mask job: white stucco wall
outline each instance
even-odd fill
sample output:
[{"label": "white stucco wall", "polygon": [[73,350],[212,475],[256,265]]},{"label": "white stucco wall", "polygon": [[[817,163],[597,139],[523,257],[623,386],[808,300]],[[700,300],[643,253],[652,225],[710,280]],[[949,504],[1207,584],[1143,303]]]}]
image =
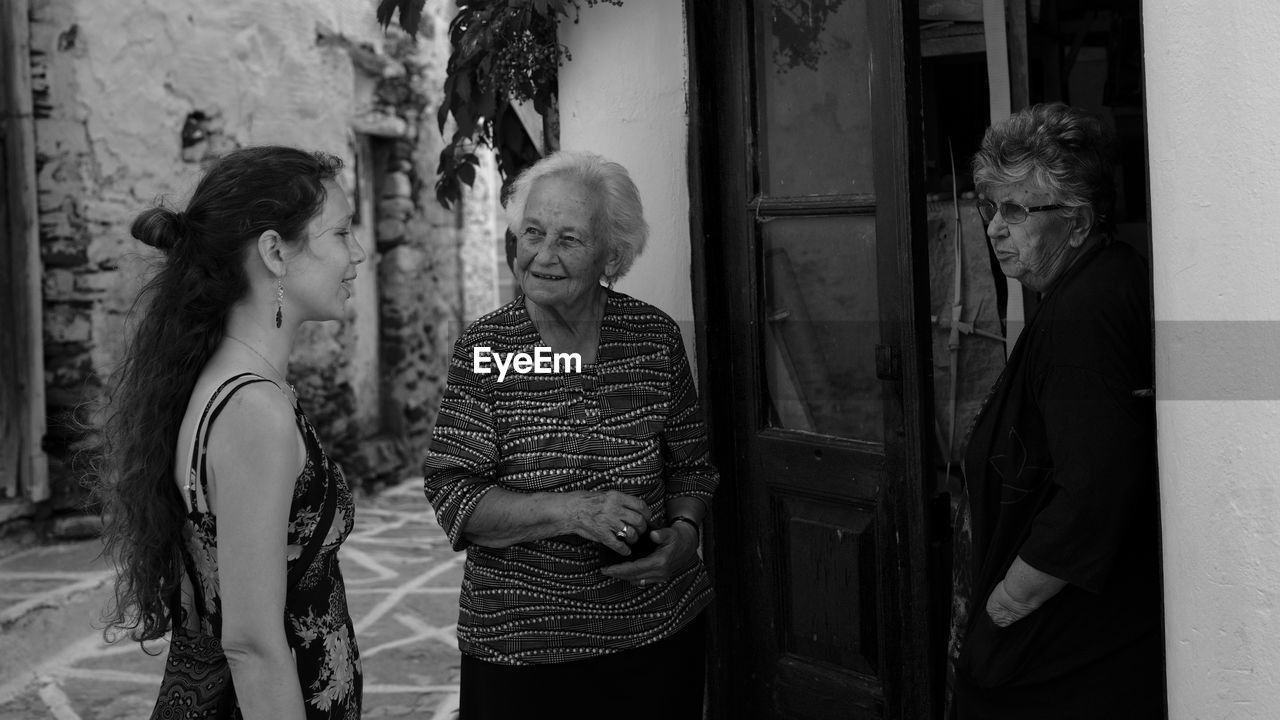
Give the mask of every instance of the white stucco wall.
[{"label": "white stucco wall", "polygon": [[1280,319],[1280,243],[1271,237],[1280,220],[1280,82],[1269,67],[1280,54],[1280,4],[1241,0],[1206,3],[1182,0],[1144,4],[1157,356],[1157,376],[1170,718],[1280,718],[1280,477],[1280,395],[1277,391],[1277,323]]},{"label": "white stucco wall", "polygon": [[672,0],[630,0],[619,7],[602,4],[582,11],[580,23],[562,22],[560,36],[573,58],[560,69],[561,148],[594,151],[627,167],[641,193],[650,230],[648,247],[616,289],[659,307],[680,323],[691,362],[695,362],[694,347],[687,153],[687,54],[683,4]]}]

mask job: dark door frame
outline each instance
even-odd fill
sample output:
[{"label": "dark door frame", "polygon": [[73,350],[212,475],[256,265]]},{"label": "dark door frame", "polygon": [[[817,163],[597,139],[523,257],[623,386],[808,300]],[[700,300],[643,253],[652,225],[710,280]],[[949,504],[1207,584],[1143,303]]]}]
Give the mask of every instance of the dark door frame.
[{"label": "dark door frame", "polygon": [[[890,74],[888,86],[906,88],[902,103],[888,97],[890,110],[875,117],[888,131],[889,142],[877,146],[876,171],[894,175],[893,191],[880,199],[883,217],[876,232],[894,235],[897,254],[879,262],[917,293],[903,293],[889,313],[896,321],[887,325],[883,336],[891,366],[901,387],[902,416],[886,418],[886,443],[901,444],[901,466],[886,468],[905,485],[884,508],[890,528],[913,524],[928,533],[930,493],[933,486],[931,348],[928,294],[928,258],[923,195],[923,154],[918,35],[907,30],[917,24],[915,3],[874,0],[890,25],[902,31],[873,37],[877,56],[902,58],[881,71]],[[750,117],[750,112],[719,113],[720,98],[728,97],[716,71],[715,55],[724,52],[745,59],[747,38],[711,2],[685,3],[690,65],[689,179],[690,183],[693,303],[699,330],[696,341],[701,394],[710,424],[713,452],[725,472],[707,528],[706,559],[717,579],[734,577],[739,570],[734,553],[727,551],[750,537],[738,514],[739,492],[729,469],[746,449],[735,446],[732,429],[732,373],[743,362],[730,351],[727,305],[733,293],[715,267],[726,250],[719,205],[722,161],[716,138],[723,135],[748,137],[739,119]],[[884,701],[888,718],[927,718],[941,712],[940,694],[944,651],[928,592],[905,591],[880,598],[880,607],[899,615],[901,635],[882,643],[883,667],[897,669]],[[714,609],[709,674],[710,718],[742,715],[740,684],[752,682],[739,665],[739,644],[751,638],[753,628],[743,627],[741,607],[752,600],[721,591]],[[901,581],[912,574],[937,575],[925,541],[912,546],[897,565],[882,569],[882,587],[909,588]],[[921,657],[914,648],[928,648]]]}]

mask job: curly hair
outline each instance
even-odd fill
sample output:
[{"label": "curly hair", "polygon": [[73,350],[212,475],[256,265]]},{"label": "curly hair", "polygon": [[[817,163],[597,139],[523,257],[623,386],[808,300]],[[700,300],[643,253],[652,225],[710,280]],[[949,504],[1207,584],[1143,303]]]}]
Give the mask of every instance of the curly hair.
[{"label": "curly hair", "polygon": [[1073,207],[1092,206],[1099,227],[1110,229],[1116,196],[1114,169],[1116,150],[1114,133],[1098,116],[1088,111],[1061,103],[1045,103],[1026,108],[987,129],[980,147],[972,161],[975,185],[979,188],[1020,182],[1030,179],[1055,195],[1057,202]]},{"label": "curly hair", "polygon": [[639,192],[626,169],[618,163],[609,161],[597,154],[579,151],[558,151],[542,159],[524,171],[511,185],[505,212],[509,229],[518,237],[529,193],[536,182],[548,177],[565,176],[582,183],[595,201],[591,232],[597,238],[604,240],[607,249],[618,252],[620,260],[617,270],[603,279],[611,286],[627,273],[644,248],[648,234],[648,226],[644,218]]},{"label": "curly hair", "polygon": [[237,149],[216,161],[197,184],[184,212],[160,206],[144,210],[131,224],[132,237],[163,252],[158,268],[135,301],[128,317],[135,328],[102,400],[105,409],[95,470],[89,479],[93,499],[102,505],[104,552],[116,563],[115,602],[104,611],[106,638],[121,630],[138,642],[160,638],[170,627],[167,600],[183,580],[181,549],[186,508],[173,479],[178,434],[188,400],[201,371],[221,341],[229,311],[248,291],[246,260],[259,235],[273,229],[288,243],[306,243],[308,222],[322,210],[327,197],[323,182],[336,176],[343,164],[336,156],[277,146]]}]

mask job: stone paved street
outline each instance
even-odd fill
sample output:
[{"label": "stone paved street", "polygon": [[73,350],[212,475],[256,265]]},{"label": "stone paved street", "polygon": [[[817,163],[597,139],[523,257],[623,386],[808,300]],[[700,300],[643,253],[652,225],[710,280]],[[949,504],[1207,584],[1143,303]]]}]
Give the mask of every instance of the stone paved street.
[{"label": "stone paved street", "polygon": [[[362,657],[364,673],[364,717],[451,718],[456,710],[458,659],[454,629],[463,555],[452,553],[422,494],[422,479],[413,478],[373,496],[358,499],[356,528],[341,550],[341,560]],[[83,541],[25,549],[0,559],[0,720],[43,718],[59,720],[121,720],[145,717],[154,703],[167,648],[165,642],[154,643],[150,657],[133,642],[103,643],[98,617],[110,594],[110,570],[98,556],[98,541]]]}]

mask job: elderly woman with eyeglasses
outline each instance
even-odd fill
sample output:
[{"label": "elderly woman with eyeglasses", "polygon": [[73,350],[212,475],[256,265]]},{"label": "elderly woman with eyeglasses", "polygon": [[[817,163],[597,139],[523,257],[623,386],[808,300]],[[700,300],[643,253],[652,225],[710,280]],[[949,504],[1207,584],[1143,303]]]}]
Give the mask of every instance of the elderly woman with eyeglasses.
[{"label": "elderly woman with eyeglasses", "polygon": [[1163,661],[1152,388],[1152,330],[1146,266],[1131,248],[1111,239],[1108,218],[1115,200],[1111,134],[1095,116],[1059,103],[1031,107],[988,129],[973,164],[980,212],[1001,271],[1040,295],[1040,303],[1012,350],[1008,364],[971,429],[964,466],[965,491],[956,524],[951,652],[952,718],[1131,719],[1163,717]]},{"label": "elderly woman with eyeglasses", "polygon": [[460,716],[464,720],[492,718],[702,718],[704,659],[702,612],[712,599],[711,581],[698,555],[700,529],[719,476],[708,460],[707,437],[680,332],[672,320],[653,306],[611,289],[642,249],[647,231],[636,187],[623,167],[592,154],[561,152],[543,159],[515,180],[506,213],[518,243],[514,270],[523,295],[469,327],[456,344],[444,398],[425,465],[426,494],[455,549],[467,549],[457,633],[462,654]]}]

